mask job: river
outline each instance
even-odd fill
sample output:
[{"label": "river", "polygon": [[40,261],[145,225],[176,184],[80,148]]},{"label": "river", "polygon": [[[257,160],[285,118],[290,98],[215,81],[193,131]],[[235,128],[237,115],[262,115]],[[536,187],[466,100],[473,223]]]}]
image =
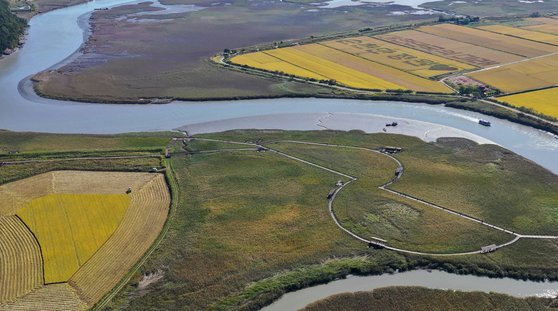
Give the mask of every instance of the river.
[{"label": "river", "polygon": [[542,282],[524,281],[507,278],[498,279],[468,275],[457,275],[439,271],[428,272],[424,270],[417,270],[407,272],[374,276],[350,276],[345,279],[338,280],[325,284],[307,288],[286,294],[272,304],[262,309],[264,311],[298,310],[315,301],[337,294],[349,292],[368,291],[387,286],[420,286],[435,289],[470,291],[497,292],[519,297],[537,296],[542,297],[555,297],[558,293],[558,282]]},{"label": "river", "polygon": [[[417,103],[328,99],[276,99],[210,102],[175,102],[164,105],[102,105],[42,99],[33,94],[21,95],[18,89],[19,82],[33,74],[51,67],[69,57],[80,47],[84,39],[84,32],[78,25],[78,19],[94,9],[132,2],[124,0],[97,0],[88,3],[54,11],[34,17],[31,21],[27,42],[21,50],[0,62],[0,128],[18,131],[31,131],[65,133],[112,133],[169,130],[188,125],[231,120],[261,116],[269,117],[297,114],[301,115],[322,114],[342,114],[346,120],[349,114],[355,114],[362,123],[365,116],[373,117],[378,115],[422,121],[447,126],[474,134],[501,145],[532,160],[556,173],[558,169],[558,141],[553,135],[527,127],[476,113]],[[307,303],[341,291],[366,290],[389,285],[420,285],[437,288],[472,290],[488,290],[520,296],[535,294],[546,294],[558,291],[558,284],[527,282],[507,279],[501,280],[487,280],[472,276],[461,276],[436,272],[413,271],[399,274],[365,277],[353,277],[287,294],[269,308],[291,309],[295,307],[294,302]],[[296,123],[306,118],[286,118],[280,122],[283,129],[315,129],[317,120]],[[478,118],[488,119],[494,125],[490,128],[477,125]],[[335,126],[340,129],[350,129],[359,127],[348,121]],[[252,124],[248,123],[241,127],[252,128]],[[266,128],[261,124],[256,127]]]}]

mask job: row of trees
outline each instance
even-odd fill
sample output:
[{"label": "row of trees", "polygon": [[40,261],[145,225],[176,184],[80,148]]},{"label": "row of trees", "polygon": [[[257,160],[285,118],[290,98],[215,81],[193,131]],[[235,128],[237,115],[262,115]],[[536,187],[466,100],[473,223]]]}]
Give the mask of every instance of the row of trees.
[{"label": "row of trees", "polygon": [[9,3],[5,0],[0,0],[0,55],[6,48],[13,48],[18,45],[20,36],[24,33],[27,23],[24,19],[16,16],[10,12],[10,8]]}]

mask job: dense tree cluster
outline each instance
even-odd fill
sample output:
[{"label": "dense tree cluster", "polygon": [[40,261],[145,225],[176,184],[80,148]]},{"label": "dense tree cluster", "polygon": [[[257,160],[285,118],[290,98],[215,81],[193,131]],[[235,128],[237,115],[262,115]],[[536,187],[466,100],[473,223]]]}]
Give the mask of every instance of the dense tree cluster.
[{"label": "dense tree cluster", "polygon": [[27,24],[25,20],[12,14],[10,11],[9,3],[5,0],[0,0],[0,54],[7,48],[12,48],[16,47],[19,41],[19,37],[23,34]]}]

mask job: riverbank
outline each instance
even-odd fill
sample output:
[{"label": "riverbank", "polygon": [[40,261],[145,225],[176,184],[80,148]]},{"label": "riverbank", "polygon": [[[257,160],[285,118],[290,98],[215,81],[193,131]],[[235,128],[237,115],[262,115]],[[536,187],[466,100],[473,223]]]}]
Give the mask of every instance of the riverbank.
[{"label": "riverbank", "polygon": [[357,311],[361,310],[372,311],[422,311],[441,310],[464,311],[474,310],[481,311],[527,310],[534,311],[545,310],[557,304],[552,299],[538,298],[519,299],[506,295],[494,293],[484,293],[476,292],[472,293],[457,291],[427,289],[419,287],[387,287],[368,292],[362,292],[339,294],[317,301],[305,307],[302,311]]}]

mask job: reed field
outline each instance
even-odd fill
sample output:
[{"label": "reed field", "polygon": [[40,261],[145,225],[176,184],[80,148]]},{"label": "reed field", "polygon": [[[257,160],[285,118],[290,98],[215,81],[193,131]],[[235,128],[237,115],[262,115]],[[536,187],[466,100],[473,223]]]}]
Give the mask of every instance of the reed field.
[{"label": "reed field", "polygon": [[[558,250],[556,241],[521,240],[494,253],[450,258],[405,255],[387,250],[370,249],[339,229],[332,220],[327,207],[327,194],[342,177],[306,164],[269,152],[223,150],[219,152],[178,155],[170,159],[178,185],[176,214],[170,218],[169,233],[136,276],[113,300],[110,308],[116,310],[153,310],[158,308],[193,310],[258,310],[286,292],[333,280],[351,274],[377,274],[389,271],[419,268],[430,269],[442,268],[455,273],[473,273],[516,277],[542,275],[551,278],[558,277],[556,257]],[[372,190],[393,176],[396,165],[390,159],[363,151],[307,146],[277,141],[291,140],[359,146],[373,148],[389,145],[402,147],[404,151],[396,155],[405,165],[406,171],[401,180],[392,186],[399,190],[453,209],[465,210],[489,220],[522,229],[522,233],[556,233],[555,211],[558,182],[555,175],[498,146],[478,145],[464,139],[445,139],[435,143],[426,143],[417,138],[390,134],[366,134],[356,131],[261,131],[239,130],[198,136],[241,142],[261,141],[264,145],[360,178],[342,190],[334,203],[334,209],[347,215],[343,224],[364,233],[385,234],[389,243],[442,252],[449,250],[469,250],[505,240],[497,231],[457,219],[394,197],[385,197]],[[138,283],[145,274],[160,269],[164,271],[165,277],[146,290],[138,290]],[[197,151],[229,148],[227,144],[200,143],[191,147]]]},{"label": "reed field", "polygon": [[319,43],[325,46],[375,62],[387,65],[394,68],[426,78],[466,70],[477,68],[470,65],[437,56],[383,41],[369,37],[363,36],[330,41]]},{"label": "reed field", "polygon": [[558,54],[547,56],[507,65],[483,71],[474,72],[468,76],[497,88],[506,93],[520,92],[528,90],[549,87],[558,84]]},{"label": "reed field", "polygon": [[379,186],[389,181],[398,165],[395,161],[383,155],[369,151],[330,147],[304,145],[288,143],[281,143],[272,146],[275,148],[296,156],[357,177],[358,179],[341,191],[337,196],[334,206],[335,212],[341,223],[352,231],[362,236],[374,236],[387,240],[389,245],[417,251],[432,252],[454,252],[475,250],[492,243],[501,244],[511,240],[511,236],[463,219],[447,213],[378,189]]},{"label": "reed field", "polygon": [[51,194],[34,200],[27,206],[16,213],[27,225],[37,238],[41,246],[45,265],[44,271],[45,283],[55,283],[67,281],[107,240],[118,226],[123,218],[130,201],[126,194]]},{"label": "reed field", "polygon": [[490,25],[486,26],[476,27],[479,29],[491,32],[507,35],[512,37],[516,37],[520,38],[554,45],[558,45],[558,36],[538,31],[532,31],[515,27],[508,26],[504,25]]},{"label": "reed field", "polygon": [[508,36],[472,28],[450,24],[441,24],[432,26],[425,26],[418,28],[419,31],[447,38],[504,52],[518,55],[524,57],[535,57],[558,52],[558,46],[554,46],[549,44],[535,42],[523,39]]},{"label": "reed field", "polygon": [[539,113],[547,115],[558,119],[558,88],[550,88],[543,90],[528,92],[507,96],[497,98],[498,100],[515,106],[528,108],[533,110]]},{"label": "reed field", "polygon": [[376,36],[378,38],[385,41],[402,46],[451,59],[478,67],[488,67],[500,64],[512,62],[524,59],[524,57],[495,50],[485,47],[475,45],[415,30],[404,30],[406,31],[393,32]]}]

